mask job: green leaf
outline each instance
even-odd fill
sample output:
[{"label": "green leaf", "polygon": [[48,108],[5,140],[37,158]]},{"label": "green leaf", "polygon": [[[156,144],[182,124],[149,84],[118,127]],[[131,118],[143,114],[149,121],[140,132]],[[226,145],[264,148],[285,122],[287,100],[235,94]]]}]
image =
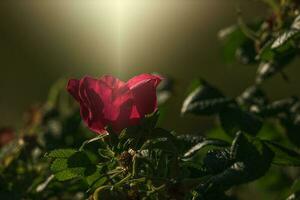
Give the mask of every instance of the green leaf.
[{"label": "green leaf", "polygon": [[236,56],[236,52],[239,47],[247,40],[247,38],[240,28],[240,27],[236,25],[231,25],[233,26],[230,26],[221,30],[218,35],[221,40],[223,44],[223,57],[226,63],[231,63],[235,60]]},{"label": "green leaf", "polygon": [[250,107],[254,105],[263,106],[268,102],[268,98],[267,98],[265,93],[261,88],[260,86],[254,85],[255,86],[251,86],[244,90],[244,92],[238,97],[238,101],[241,102],[242,105],[249,105]]},{"label": "green leaf", "polygon": [[92,188],[100,187],[102,185],[107,181],[106,173],[101,170],[103,168],[99,167],[101,168],[97,168],[97,170],[95,170],[95,172],[90,175],[85,177],[85,179],[89,186]]},{"label": "green leaf", "polygon": [[281,117],[280,122],[283,127],[285,130],[286,135],[291,143],[292,143],[298,147],[300,147],[300,133],[299,135],[300,130],[300,126],[299,121],[297,124],[297,120],[296,120],[291,116],[287,116],[289,115]]},{"label": "green leaf", "polygon": [[256,83],[260,83],[265,80],[280,72],[282,76],[285,80],[288,80],[288,77],[283,73],[283,69],[295,58],[296,54],[295,50],[294,52],[288,52],[287,54],[277,55],[276,56],[276,60],[272,60],[267,62],[262,62],[259,66],[257,70]]},{"label": "green leaf", "polygon": [[299,200],[300,196],[300,194],[298,193],[294,193],[290,195],[286,200]]},{"label": "green leaf", "polygon": [[278,72],[282,71],[282,70],[295,56],[297,52],[297,46],[299,42],[300,36],[299,24],[299,20],[300,19],[296,18],[290,29],[288,29],[281,33],[277,38],[269,40],[264,46],[260,52],[258,57],[262,62],[257,71],[257,81],[258,83],[273,75]]},{"label": "green leaf", "polygon": [[56,159],[52,162],[52,163],[50,167],[51,171],[55,173],[56,172],[61,171],[68,168],[68,159],[64,158],[58,158]]},{"label": "green leaf", "polygon": [[236,59],[242,63],[245,64],[249,64],[255,62],[256,51],[255,46],[254,40],[256,40],[252,38],[257,38],[256,34],[255,33],[251,28],[257,29],[257,25],[255,24],[250,25],[251,29],[250,29],[249,25],[244,23],[242,19],[240,17],[238,25],[234,25],[227,28],[223,29],[219,32],[219,37],[222,41],[223,53],[223,57],[226,63],[231,63]]},{"label": "green leaf", "polygon": [[[108,136],[110,134],[106,133],[102,133],[104,134],[101,134],[91,139],[87,140],[83,142],[79,149],[79,151],[82,151],[86,145],[87,145],[93,142],[98,141]],[[110,136],[110,138],[111,140],[114,136],[112,133]]]},{"label": "green leaf", "polygon": [[295,180],[291,188],[290,194],[291,193],[293,193],[300,192],[300,179],[296,179],[298,180]]},{"label": "green leaf", "polygon": [[56,149],[58,150],[54,150],[50,152],[47,156],[53,158],[67,158],[71,156],[77,152],[77,150],[73,149]]},{"label": "green leaf", "polygon": [[[80,151],[74,152],[67,154],[63,151],[61,150],[59,151],[55,151],[54,156],[56,156],[56,158],[52,163],[50,168],[51,170],[59,181],[63,181],[71,179],[77,177],[89,176],[91,174],[96,170],[94,164],[93,166],[89,158],[86,154],[85,152]],[[60,152],[64,152],[63,154]]]},{"label": "green leaf", "polygon": [[184,157],[189,157],[193,155],[197,152],[203,148],[207,146],[226,147],[229,146],[229,143],[225,141],[217,139],[207,139],[203,141],[199,143],[198,143],[189,149],[184,155]]},{"label": "green leaf", "polygon": [[291,30],[292,29],[300,30],[300,16],[298,13],[298,16],[296,16],[291,26]]},{"label": "green leaf", "polygon": [[279,114],[280,113],[284,113],[288,112],[292,105],[298,101],[298,99],[294,97],[290,97],[290,98],[283,99],[281,100],[275,101],[267,105],[266,105],[259,110],[259,114],[262,116],[266,117],[275,116]]},{"label": "green leaf", "polygon": [[172,132],[169,131],[162,128],[155,128],[149,133],[148,138],[149,139],[163,138],[167,138],[173,142],[177,139],[176,138],[172,133]]},{"label": "green leaf", "polygon": [[89,185],[91,185],[95,183],[99,178],[100,180],[102,176],[101,175],[97,169],[94,173],[89,176],[88,175],[85,179]]},{"label": "green leaf", "polygon": [[209,136],[211,138],[216,138],[226,141],[230,143],[232,142],[232,136],[229,136],[224,130],[221,126],[217,126],[213,128],[206,131],[205,135]]},{"label": "green leaf", "polygon": [[269,40],[261,49],[258,55],[258,59],[259,59],[266,62],[271,61],[273,60],[276,55],[275,51],[271,49],[271,45],[272,47],[273,40]]},{"label": "green leaf", "polygon": [[297,44],[297,40],[299,39],[300,35],[300,19],[299,14],[294,20],[290,28],[291,29],[286,30],[281,34],[275,40],[272,44],[271,48],[276,50],[278,52],[282,52],[287,51],[291,48],[295,48]]},{"label": "green leaf", "polygon": [[221,125],[224,130],[228,135],[233,136],[239,131],[243,131],[248,133],[252,135],[256,135],[262,126],[262,121],[252,114],[246,111],[244,111],[237,107],[229,107],[225,109],[224,109],[219,113],[219,117]]},{"label": "green leaf", "polygon": [[203,160],[203,163],[206,168],[209,172],[209,173],[216,174],[217,174],[225,170],[230,167],[233,163],[233,161],[231,158],[230,153],[228,149],[223,149],[221,150],[215,149],[207,152],[207,153]]},{"label": "green leaf", "polygon": [[274,152],[275,155],[274,158],[272,162],[273,164],[291,166],[300,166],[300,154],[295,151],[294,151],[274,142],[265,140],[266,141],[262,141]]},{"label": "green leaf", "polygon": [[118,190],[118,188],[115,188],[109,185],[105,185],[97,188],[94,193],[92,199],[97,200],[115,199],[122,200],[126,200],[127,198],[126,194],[122,191]]},{"label": "green leaf", "polygon": [[68,166],[71,167],[85,167],[91,165],[91,162],[89,158],[86,154],[85,152],[79,151],[81,152],[77,152],[68,158]]},{"label": "green leaf", "polygon": [[244,133],[239,132],[235,138],[233,142],[231,147],[230,160],[234,163],[229,167],[223,171],[219,173],[219,172],[210,178],[209,181],[204,184],[200,185],[198,189],[204,195],[212,194],[218,191],[225,191],[234,186],[249,182],[257,179],[264,175],[270,167],[274,154],[265,144],[258,139]]},{"label": "green leaf", "polygon": [[192,146],[205,140],[204,136],[200,135],[199,135],[184,134],[176,136],[176,139],[181,142],[185,143],[187,145]]},{"label": "green leaf", "polygon": [[98,149],[98,152],[102,157],[110,159],[114,157],[114,152],[109,149]]},{"label": "green leaf", "polygon": [[264,175],[269,168],[272,161],[274,157],[274,154],[267,145],[258,139],[244,133],[238,131],[237,135],[232,144],[231,150],[231,154],[232,158],[236,160],[236,162],[242,162],[244,165],[248,175],[247,180],[254,180]]},{"label": "green leaf", "polygon": [[234,102],[233,101],[232,99],[226,98],[224,96],[219,90],[207,83],[206,81],[202,80],[201,82],[202,84],[192,92],[191,92],[185,100],[182,107],[181,112],[183,114],[191,113],[193,114],[202,115],[206,115],[218,113],[219,111],[230,103]]},{"label": "green leaf", "polygon": [[299,17],[297,17],[294,21],[290,29],[286,30],[280,34],[277,38],[270,40],[265,44],[261,51],[259,55],[260,59],[264,60],[265,61],[269,61],[273,60],[278,57],[282,57],[283,56],[279,54],[285,54],[290,52],[291,51],[295,50],[297,44],[297,40],[298,40],[300,36],[299,25]]},{"label": "green leaf", "polygon": [[257,68],[256,77],[256,82],[259,83],[260,83],[266,79],[277,73],[279,69],[278,65],[272,61],[268,62],[264,62],[260,63],[259,67]]},{"label": "green leaf", "polygon": [[300,196],[300,179],[296,179],[293,184],[289,192],[289,195],[287,199],[285,200],[299,200]]},{"label": "green leaf", "polygon": [[278,36],[272,44],[271,49],[275,49],[278,52],[283,52],[289,50],[289,48],[294,47],[295,44],[294,43],[293,39],[297,38],[300,34],[299,30],[293,29],[283,32],[279,37]]},{"label": "green leaf", "polygon": [[58,172],[54,174],[57,179],[57,180],[62,181],[64,181],[79,177],[84,175],[84,168],[69,168],[71,169],[66,169],[62,171]]},{"label": "green leaf", "polygon": [[163,75],[164,78],[160,83],[157,88],[157,99],[158,105],[162,105],[166,103],[170,98],[172,95],[174,87],[174,80],[170,77]]},{"label": "green leaf", "polygon": [[205,100],[197,102],[192,103],[182,111],[185,115],[185,113],[190,113],[198,115],[209,115],[218,113],[225,107],[229,104],[233,102],[232,99],[226,98],[219,98],[217,99]]},{"label": "green leaf", "polygon": [[169,139],[165,138],[158,138],[160,139],[156,139],[148,140],[142,145],[141,150],[150,149],[148,150],[156,149],[164,151],[171,153],[176,153],[177,151],[176,147]]},{"label": "green leaf", "polygon": [[187,96],[203,84],[203,79],[199,78],[197,79],[193,79],[190,83],[186,91],[185,95]]},{"label": "green leaf", "polygon": [[151,114],[146,116],[146,117],[142,119],[142,127],[146,129],[150,129],[150,130],[154,128],[156,125],[158,121],[160,115],[158,109],[157,111]]},{"label": "green leaf", "polygon": [[265,140],[269,140],[278,141],[282,139],[283,139],[283,135],[280,133],[283,131],[279,130],[279,125],[269,122],[265,122],[263,126],[259,132],[258,134],[261,139]]},{"label": "green leaf", "polygon": [[176,138],[176,145],[178,148],[180,152],[184,152],[188,151],[191,147],[205,140],[204,136],[199,135],[183,134],[181,135],[177,135]]}]

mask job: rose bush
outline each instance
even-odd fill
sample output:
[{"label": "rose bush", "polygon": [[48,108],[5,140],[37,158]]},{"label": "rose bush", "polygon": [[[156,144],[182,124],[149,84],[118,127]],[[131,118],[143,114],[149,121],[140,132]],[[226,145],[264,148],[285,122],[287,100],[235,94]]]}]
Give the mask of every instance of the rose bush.
[{"label": "rose bush", "polygon": [[[264,81],[282,70],[299,52],[300,36],[299,21],[299,4],[292,0],[276,1],[264,1],[271,5],[271,15],[254,23],[247,24],[240,18],[238,24],[231,26],[220,33],[224,47],[226,62],[235,58],[244,64],[261,64],[258,68],[255,83],[235,97],[229,97],[218,88],[202,79],[196,80],[190,89],[191,93],[186,97],[181,110],[183,116],[190,114],[198,116],[215,116],[218,123],[200,134],[178,133],[159,127],[163,107],[172,93],[173,81],[167,78],[162,79],[159,75],[142,74],[124,82],[112,76],[103,76],[97,79],[88,76],[78,80],[73,78],[67,83],[63,80],[57,82],[50,90],[48,101],[29,112],[24,126],[15,133],[10,129],[1,129],[0,134],[0,199],[84,199],[97,200],[101,199],[134,200],[144,199],[155,200],[161,199],[182,200],[225,200],[250,199],[254,196],[260,199],[280,199],[295,200],[300,198],[300,186],[299,177],[300,156],[299,152],[300,144],[300,100],[294,96],[272,102],[262,87]],[[81,118],[88,128],[81,126]],[[72,97],[65,90],[65,84]],[[93,138],[93,132],[99,134]]]}]

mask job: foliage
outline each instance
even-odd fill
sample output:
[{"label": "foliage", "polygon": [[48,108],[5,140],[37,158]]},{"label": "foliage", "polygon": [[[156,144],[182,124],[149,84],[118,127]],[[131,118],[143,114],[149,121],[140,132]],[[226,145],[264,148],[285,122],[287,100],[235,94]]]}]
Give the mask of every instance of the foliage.
[{"label": "foliage", "polygon": [[236,97],[228,97],[222,91],[203,79],[196,80],[192,92],[186,97],[181,110],[182,115],[213,116],[219,121],[212,130],[208,130],[206,135],[195,135],[181,134],[159,127],[161,106],[167,102],[173,91],[173,81],[166,78],[157,90],[160,109],[144,118],[138,125],[129,127],[116,134],[111,127],[106,127],[107,132],[95,137],[81,124],[79,109],[64,91],[66,83],[63,79],[57,82],[50,91],[48,101],[44,104],[31,109],[23,126],[14,140],[1,148],[0,155],[0,199],[155,199],[182,199],[205,200],[222,199],[227,200],[240,198],[245,184],[253,184],[264,191],[265,198],[292,199],[300,199],[300,184],[298,179],[300,162],[300,155],[298,151],[300,144],[300,100],[294,96],[271,102],[262,87],[264,81],[279,73],[286,79],[283,70],[297,55],[300,37],[299,3],[291,0],[267,0],[271,12],[269,16],[258,21],[245,23],[240,16],[237,23],[221,31],[219,35],[224,47],[224,57],[227,63],[235,59],[243,64],[258,65],[256,77],[253,85]]}]

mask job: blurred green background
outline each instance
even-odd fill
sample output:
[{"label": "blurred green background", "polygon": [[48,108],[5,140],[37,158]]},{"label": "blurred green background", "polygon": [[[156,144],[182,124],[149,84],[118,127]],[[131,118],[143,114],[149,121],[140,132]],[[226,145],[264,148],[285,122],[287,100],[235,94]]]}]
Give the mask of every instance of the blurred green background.
[{"label": "blurred green background", "polygon": [[[48,89],[57,79],[75,77],[79,78],[84,75],[98,77],[104,74],[111,74],[125,80],[140,73],[153,72],[169,75],[176,80],[175,94],[167,105],[168,113],[164,122],[164,127],[191,134],[202,130],[209,125],[210,119],[188,116],[183,118],[179,115],[182,102],[186,95],[186,89],[191,81],[198,77],[202,77],[220,88],[228,95],[235,96],[241,92],[254,81],[256,66],[244,66],[237,64],[228,65],[223,62],[221,52],[221,45],[217,38],[218,31],[223,28],[236,22],[237,18],[237,8],[241,9],[243,16],[246,20],[255,18],[268,13],[265,5],[259,0],[125,0],[75,1],[54,0],[50,1],[0,1],[0,8],[0,98],[1,126],[5,125],[20,126],[22,119],[22,113],[32,104],[44,101],[47,97]],[[299,59],[285,70],[290,78],[290,83],[286,83],[279,75],[266,82],[265,87],[273,99],[293,94],[300,94],[299,89],[300,81],[297,76],[300,72],[298,67]]]}]

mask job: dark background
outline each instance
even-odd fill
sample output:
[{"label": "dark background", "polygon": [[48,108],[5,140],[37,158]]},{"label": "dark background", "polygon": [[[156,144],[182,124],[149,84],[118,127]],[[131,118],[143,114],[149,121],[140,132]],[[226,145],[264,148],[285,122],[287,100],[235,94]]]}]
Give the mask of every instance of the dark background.
[{"label": "dark background", "polygon": [[[218,31],[223,28],[236,22],[237,16],[237,8],[240,8],[245,19],[252,19],[268,13],[265,5],[258,0],[144,0],[62,1],[0,1],[0,102],[0,125],[21,126],[22,113],[32,104],[44,101],[47,97],[49,87],[59,78],[80,77],[87,74],[93,76],[98,77],[104,74],[111,74],[125,80],[140,73],[149,72],[157,72],[172,76],[176,81],[175,94],[167,106],[168,112],[164,124],[165,128],[174,129],[180,132],[195,132],[202,129],[208,124],[208,119],[190,116],[182,118],[179,115],[181,104],[186,94],[186,89],[191,81],[198,77],[203,77],[210,82],[219,87],[228,95],[233,96],[238,94],[254,81],[256,66],[244,66],[237,64],[228,65],[223,62],[221,54],[221,45],[217,38]],[[290,78],[290,83],[286,83],[279,75],[266,82],[265,86],[274,100],[292,94],[299,94],[299,69],[297,60],[285,70]]]}]

